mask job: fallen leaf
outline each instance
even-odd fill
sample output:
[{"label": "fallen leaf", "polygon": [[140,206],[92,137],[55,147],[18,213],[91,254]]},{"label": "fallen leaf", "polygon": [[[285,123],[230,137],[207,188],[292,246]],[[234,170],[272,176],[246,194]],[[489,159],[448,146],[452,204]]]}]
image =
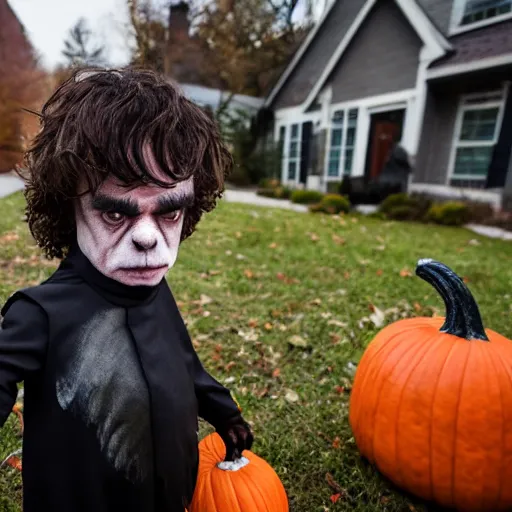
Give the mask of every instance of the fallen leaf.
[{"label": "fallen leaf", "polygon": [[338,385],[335,387],[335,391],[339,394],[340,394],[340,395],[344,393],[345,389],[343,386]]},{"label": "fallen leaf", "polygon": [[237,260],[243,260],[247,258],[245,256],[241,254],[237,254],[236,257]]},{"label": "fallen leaf", "polygon": [[342,328],[347,326],[348,324],[344,322],[334,319],[328,321],[328,325],[333,325],[338,327],[342,327]]},{"label": "fallen leaf", "polygon": [[315,298],[311,303],[315,305],[320,305],[322,304],[322,300],[319,298]]},{"label": "fallen leaf", "polygon": [[373,312],[369,317],[370,321],[378,328],[382,327],[384,323],[385,317],[385,313],[371,303],[370,308]]},{"label": "fallen leaf", "polygon": [[340,485],[335,481],[333,476],[329,473],[326,473],[326,481],[329,486],[332,489],[337,493],[342,494],[344,492]]},{"label": "fallen leaf", "polygon": [[383,271],[382,269],[378,269],[376,272],[377,277],[378,276],[382,276],[383,275]]},{"label": "fallen leaf", "polygon": [[310,237],[311,241],[315,242],[319,241],[319,238],[317,234],[315,233],[308,233],[309,237]]},{"label": "fallen leaf", "polygon": [[351,278],[350,277],[350,274],[347,270],[344,274],[344,278],[347,279]]},{"label": "fallen leaf", "polygon": [[274,242],[270,244],[269,247],[269,248],[273,249],[277,248],[277,243]]},{"label": "fallen leaf", "polygon": [[10,242],[15,241],[19,239],[19,235],[18,234],[13,232],[9,232],[0,237],[0,242]]},{"label": "fallen leaf", "polygon": [[198,303],[199,304],[203,306],[209,304],[213,302],[213,299],[210,297],[204,294],[201,294]]},{"label": "fallen leaf", "polygon": [[467,277],[465,275],[463,278],[463,282],[466,283],[467,283],[471,280]]},{"label": "fallen leaf", "polygon": [[417,302],[414,303],[414,309],[418,312],[422,310],[421,305]]},{"label": "fallen leaf", "polygon": [[403,268],[400,272],[400,276],[403,277],[411,277],[412,275],[411,271],[406,268]]},{"label": "fallen leaf", "polygon": [[235,382],[236,380],[236,378],[232,376],[230,377],[229,377],[225,379],[224,378],[224,383],[226,384],[230,384]]},{"label": "fallen leaf", "polygon": [[341,497],[341,493],[339,493],[331,495],[330,499],[333,504],[338,502],[339,501]]},{"label": "fallen leaf", "polygon": [[341,441],[339,437],[337,436],[334,440],[332,444],[332,447],[335,449],[339,449],[341,445]]},{"label": "fallen leaf", "polygon": [[385,245],[380,245],[376,247],[376,250],[383,251],[387,248],[386,247]]},{"label": "fallen leaf", "polygon": [[249,327],[254,328],[258,326],[258,320],[256,319],[249,319],[248,324]]},{"label": "fallen leaf", "polygon": [[298,335],[294,335],[289,338],[288,343],[293,346],[295,347],[302,348],[307,348],[308,345],[305,339]]},{"label": "fallen leaf", "polygon": [[253,272],[249,269],[246,269],[244,270],[244,274],[248,279],[252,279],[254,276]]},{"label": "fallen leaf", "polygon": [[333,234],[332,233],[332,238],[333,242],[337,244],[337,245],[341,245],[345,244],[346,240],[344,238],[337,236],[339,235]]},{"label": "fallen leaf", "polygon": [[232,361],[231,361],[225,366],[225,369],[226,371],[230,371],[236,364],[236,362]]},{"label": "fallen leaf", "polygon": [[476,239],[471,239],[470,241],[469,239],[468,245],[475,246],[479,246],[480,244],[480,242]]},{"label": "fallen leaf", "polygon": [[273,327],[271,323],[268,322],[264,324],[265,331],[266,330],[270,330],[268,331],[272,330]]},{"label": "fallen leaf", "polygon": [[286,392],[285,397],[286,400],[291,403],[296,403],[298,400],[299,402],[299,395],[294,391],[290,389],[289,388]]},{"label": "fallen leaf", "polygon": [[236,232],[235,235],[236,238],[239,239],[243,236],[242,235],[241,232]]},{"label": "fallen leaf", "polygon": [[274,370],[272,374],[273,378],[278,378],[280,375],[280,370],[281,369],[278,368],[274,369]]}]

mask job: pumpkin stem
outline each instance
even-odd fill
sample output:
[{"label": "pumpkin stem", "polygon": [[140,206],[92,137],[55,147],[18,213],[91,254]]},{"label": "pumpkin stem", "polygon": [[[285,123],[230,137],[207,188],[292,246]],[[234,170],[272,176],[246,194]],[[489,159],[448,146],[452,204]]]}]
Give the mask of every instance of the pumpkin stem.
[{"label": "pumpkin stem", "polygon": [[446,309],[446,319],[440,331],[469,340],[489,341],[484,328],[476,301],[460,277],[444,264],[430,259],[420,259],[416,268],[416,274],[436,289],[443,299]]},{"label": "pumpkin stem", "polygon": [[243,457],[238,458],[233,461],[223,461],[218,463],[217,466],[220,469],[224,471],[229,471],[234,472],[239,470],[248,465],[251,462],[247,458],[242,456]]}]

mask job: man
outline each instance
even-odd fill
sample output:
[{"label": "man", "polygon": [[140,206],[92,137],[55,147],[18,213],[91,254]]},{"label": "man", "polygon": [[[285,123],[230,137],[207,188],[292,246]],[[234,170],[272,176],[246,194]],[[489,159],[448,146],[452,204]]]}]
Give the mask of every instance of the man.
[{"label": "man", "polygon": [[42,109],[42,128],[27,155],[27,219],[32,234],[46,256],[63,259],[57,271],[41,285],[14,293],[2,310],[3,322],[0,337],[0,426],[4,423],[16,399],[17,383],[25,380],[25,422],[23,459],[24,511],[123,512],[183,512],[191,500],[198,470],[198,415],[214,425],[226,444],[228,459],[233,460],[252,445],[252,433],[230,393],[202,368],[164,275],[176,263],[180,242],[192,234],[203,213],[214,209],[232,162],[213,121],[162,78],[150,72],[93,70],[77,72],[57,90]]}]

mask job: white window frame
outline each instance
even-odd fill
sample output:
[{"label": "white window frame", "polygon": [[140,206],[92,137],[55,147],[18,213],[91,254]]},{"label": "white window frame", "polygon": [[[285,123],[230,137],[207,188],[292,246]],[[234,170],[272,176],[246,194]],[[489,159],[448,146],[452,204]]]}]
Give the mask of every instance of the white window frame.
[{"label": "white window frame", "polygon": [[461,24],[465,9],[468,0],[453,0],[453,6],[450,27],[450,35],[453,35],[487,26],[512,18],[512,12],[506,13],[486,19],[464,25]]},{"label": "white window frame", "polygon": [[[468,94],[460,97],[452,142],[450,160],[446,181],[446,185],[451,186],[451,180],[483,181],[487,180],[487,175],[483,176],[467,175],[454,175],[456,161],[457,149],[463,147],[493,147],[497,144],[501,130],[503,118],[507,88],[506,86],[504,89],[482,93]],[[460,137],[463,123],[464,114],[466,111],[487,109],[486,108],[499,108],[494,137],[492,141],[460,141]],[[468,100],[477,100],[481,98],[482,101],[472,104],[467,104]],[[501,99],[494,99],[499,95]]]},{"label": "white window frame", "polygon": [[[332,108],[332,113],[329,120],[329,131],[327,148],[324,169],[324,177],[326,182],[340,181],[346,176],[352,176],[356,159],[357,143],[360,131],[359,125],[361,120],[361,108],[357,105],[353,105],[337,108]],[[333,147],[332,145],[333,131],[338,126],[333,121],[334,114],[339,111],[343,111],[343,115],[342,136],[341,145],[336,147],[340,152],[338,163],[338,176],[333,176],[329,175],[330,154]],[[347,148],[347,141],[349,125],[349,113],[352,109],[357,111],[357,118],[355,128],[355,137],[352,145]],[[346,149],[352,149],[352,166],[349,173],[345,172]]]},{"label": "white window frame", "polygon": [[[276,142],[279,143],[279,136],[281,128],[285,128],[285,134],[283,144],[283,151],[281,159],[281,182],[283,185],[294,186],[299,184],[300,180],[301,150],[302,152],[302,128],[303,120],[286,120],[284,119],[277,123],[274,137]],[[293,125],[298,125],[298,137],[296,140],[298,144],[298,152],[296,157],[290,157],[290,144],[292,141],[291,137]],[[295,161],[297,164],[296,175],[294,180],[288,180],[288,169],[290,161]]]}]

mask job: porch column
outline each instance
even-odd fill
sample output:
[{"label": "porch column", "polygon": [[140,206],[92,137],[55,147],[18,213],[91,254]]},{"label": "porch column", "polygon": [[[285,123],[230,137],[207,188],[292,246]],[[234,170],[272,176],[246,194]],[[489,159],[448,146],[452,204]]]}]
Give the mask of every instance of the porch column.
[{"label": "porch column", "polygon": [[512,156],[511,156],[508,167],[507,175],[505,184],[502,195],[502,209],[506,211],[512,211]]}]

